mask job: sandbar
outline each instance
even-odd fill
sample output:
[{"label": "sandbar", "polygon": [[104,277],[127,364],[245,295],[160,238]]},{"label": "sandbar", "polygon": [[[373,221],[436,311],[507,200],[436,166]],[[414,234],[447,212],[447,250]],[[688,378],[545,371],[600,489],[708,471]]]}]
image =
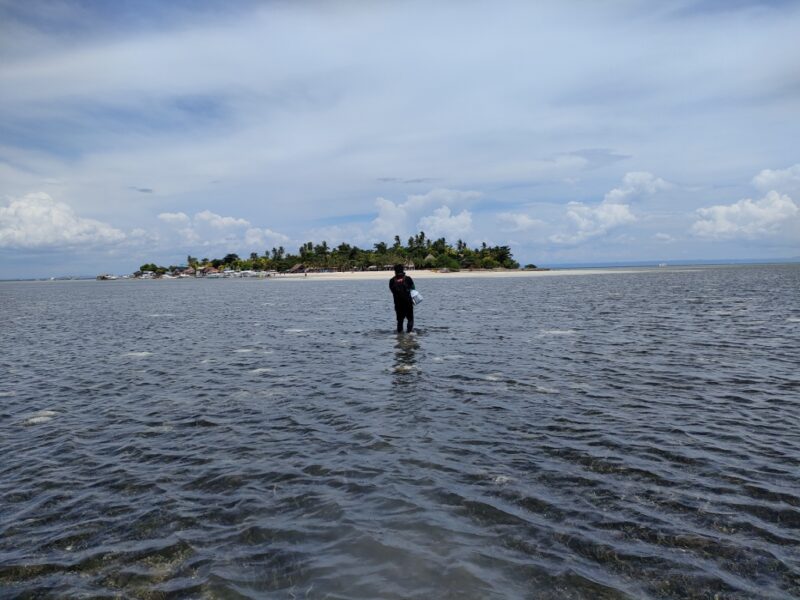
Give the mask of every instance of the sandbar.
[{"label": "sandbar", "polygon": [[[440,279],[438,280],[465,278],[491,278],[573,276],[590,275],[619,274],[663,271],[663,268],[636,267],[621,267],[619,268],[562,269],[540,270],[465,270],[445,272],[433,270],[410,270],[406,273],[415,279]],[[323,272],[284,274],[273,275],[269,280],[280,281],[346,281],[390,279],[393,275],[392,271],[348,271],[344,272]]]}]

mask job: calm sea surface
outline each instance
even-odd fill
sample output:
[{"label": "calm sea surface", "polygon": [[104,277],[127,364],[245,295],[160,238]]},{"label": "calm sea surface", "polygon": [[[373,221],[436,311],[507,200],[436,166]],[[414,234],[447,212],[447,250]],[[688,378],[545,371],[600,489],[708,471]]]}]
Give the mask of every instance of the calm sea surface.
[{"label": "calm sea surface", "polygon": [[0,283],[0,597],[249,598],[541,598],[545,599],[690,598],[800,598],[800,266],[753,267],[673,269],[533,278],[419,280],[426,301],[417,310],[418,335],[397,337],[387,282],[347,282],[228,280]]}]

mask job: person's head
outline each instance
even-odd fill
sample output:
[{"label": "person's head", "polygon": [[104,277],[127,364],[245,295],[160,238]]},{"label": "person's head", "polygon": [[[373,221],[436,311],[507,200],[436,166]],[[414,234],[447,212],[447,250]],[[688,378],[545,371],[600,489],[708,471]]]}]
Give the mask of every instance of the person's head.
[{"label": "person's head", "polygon": [[404,273],[404,269],[403,265],[397,263],[394,267],[394,271],[396,275],[400,275]]}]

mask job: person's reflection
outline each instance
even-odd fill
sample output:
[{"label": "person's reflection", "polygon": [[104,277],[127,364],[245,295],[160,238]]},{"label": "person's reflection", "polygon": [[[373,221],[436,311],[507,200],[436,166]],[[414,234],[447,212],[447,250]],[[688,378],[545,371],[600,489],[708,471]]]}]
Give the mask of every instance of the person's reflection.
[{"label": "person's reflection", "polygon": [[416,352],[419,348],[419,344],[416,335],[397,335],[397,341],[395,345],[394,385],[404,385],[408,384],[417,370],[416,363]]}]

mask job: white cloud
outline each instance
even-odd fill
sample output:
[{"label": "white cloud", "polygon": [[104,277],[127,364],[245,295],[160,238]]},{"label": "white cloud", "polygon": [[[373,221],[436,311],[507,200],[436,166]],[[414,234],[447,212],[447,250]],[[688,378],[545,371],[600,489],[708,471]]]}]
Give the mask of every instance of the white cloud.
[{"label": "white cloud", "polygon": [[168,223],[172,223],[179,224],[187,223],[189,220],[189,216],[182,212],[172,213],[165,213],[167,212],[158,214],[158,219]]},{"label": "white cloud", "polygon": [[143,228],[137,227],[128,232],[125,240],[124,247],[130,249],[136,248],[141,249],[151,249],[158,246],[161,238],[157,231],[147,230]]},{"label": "white cloud", "polygon": [[407,202],[403,204],[410,209],[423,209],[432,205],[440,204],[451,206],[461,206],[470,205],[482,197],[482,193],[475,191],[468,191],[440,188],[436,188],[425,194],[417,195],[409,195]]},{"label": "white cloud", "polygon": [[670,185],[661,178],[657,178],[650,173],[646,172],[629,172],[624,175],[622,186],[613,189],[604,195],[604,202],[609,203],[622,203],[627,200],[638,196],[647,195],[652,195],[661,190],[667,189]]},{"label": "white cloud", "polygon": [[426,233],[429,238],[447,237],[452,238],[463,236],[470,232],[472,228],[472,219],[471,214],[467,209],[463,210],[457,215],[451,213],[450,207],[442,206],[434,211],[432,215],[421,218],[418,223],[418,228]]},{"label": "white cloud", "polygon": [[245,219],[228,216],[223,216],[208,210],[204,210],[195,214],[194,219],[182,212],[171,213],[167,212],[158,214],[158,219],[170,225],[181,227],[180,231],[185,234],[187,238],[197,238],[196,228],[209,227],[215,229],[221,229],[241,227],[250,227],[250,222]]},{"label": "white cloud", "polygon": [[[452,215],[452,209],[470,205],[482,197],[481,193],[473,191],[463,191],[439,188],[422,195],[409,195],[404,203],[395,203],[383,197],[378,198],[375,203],[379,213],[372,223],[372,234],[379,238],[387,239],[397,235],[404,236],[414,232],[412,227],[428,229],[437,228],[436,231],[468,231],[471,226],[471,214],[464,210],[458,215]],[[439,205],[432,214],[427,214],[430,208]]]},{"label": "white cloud", "polygon": [[595,207],[589,206],[580,202],[570,202],[567,206],[566,216],[571,220],[575,227],[575,231],[568,233],[561,233],[550,236],[550,241],[559,244],[576,244],[605,234],[616,227],[634,222],[637,220],[630,210],[629,206],[624,204],[608,203],[604,201]]},{"label": "white cloud", "polygon": [[252,226],[248,220],[231,216],[223,216],[208,210],[203,210],[190,217],[183,212],[158,214],[158,219],[171,227],[168,231],[162,231],[159,241],[163,248],[173,249],[177,247],[190,252],[221,253],[232,251],[241,253],[255,251],[261,252],[272,246],[284,245],[290,241],[289,237],[272,229]]},{"label": "white cloud", "polygon": [[194,228],[190,227],[185,227],[178,230],[178,232],[182,237],[184,243],[191,244],[198,244],[202,242],[202,237]]},{"label": "white cloud", "polygon": [[126,237],[124,233],[108,224],[92,219],[78,217],[69,205],[56,201],[45,193],[31,193],[23,197],[10,200],[8,206],[0,206],[0,247],[11,248],[55,248],[112,244],[123,241]]},{"label": "white cloud", "polygon": [[800,219],[800,210],[790,197],[773,190],[767,193],[765,197],[757,201],[747,198],[729,205],[719,205],[698,209],[697,214],[701,218],[692,225],[692,232],[699,237],[711,239],[757,239],[779,234],[786,228],[797,227]]},{"label": "white cloud", "polygon": [[203,221],[209,224],[213,227],[219,228],[236,227],[246,227],[250,226],[250,222],[244,219],[220,215],[207,210],[205,210],[195,215],[195,221]]},{"label": "white cloud", "polygon": [[595,206],[588,205],[582,202],[571,202],[567,204],[566,217],[571,226],[571,231],[561,232],[551,235],[548,239],[554,244],[578,244],[593,238],[602,236],[619,227],[638,221],[628,205],[622,201],[644,195],[651,195],[670,186],[664,180],[646,172],[629,172],[623,178],[622,185],[606,193],[602,202]]},{"label": "white cloud", "polygon": [[673,236],[663,232],[655,233],[654,239],[659,242],[664,243],[671,243],[677,240]]},{"label": "white cloud", "polygon": [[244,238],[244,243],[250,248],[262,248],[266,249],[269,246],[278,245],[282,245],[288,242],[289,238],[285,235],[271,230],[267,228],[249,228],[246,232]]},{"label": "white cloud", "polygon": [[407,226],[408,218],[407,211],[404,205],[396,204],[391,201],[381,197],[376,200],[376,206],[378,209],[378,216],[373,220],[372,225],[373,233],[378,236],[390,237],[396,234],[403,234],[407,232]]},{"label": "white cloud", "polygon": [[[331,247],[344,243],[361,247],[370,247],[376,239],[360,224],[351,223],[342,225],[332,225],[319,228],[315,228],[304,232],[302,239],[308,241],[327,241]],[[381,241],[389,241],[392,239],[387,236]]]},{"label": "white cloud", "polygon": [[755,187],[763,191],[767,190],[792,191],[790,190],[800,189],[800,164],[796,164],[786,169],[780,170],[765,169],[753,178],[752,182]]},{"label": "white cloud", "polygon": [[538,219],[534,219],[527,214],[521,213],[500,213],[498,216],[498,220],[503,224],[505,224],[509,231],[519,232],[531,230],[544,225],[544,222]]}]

